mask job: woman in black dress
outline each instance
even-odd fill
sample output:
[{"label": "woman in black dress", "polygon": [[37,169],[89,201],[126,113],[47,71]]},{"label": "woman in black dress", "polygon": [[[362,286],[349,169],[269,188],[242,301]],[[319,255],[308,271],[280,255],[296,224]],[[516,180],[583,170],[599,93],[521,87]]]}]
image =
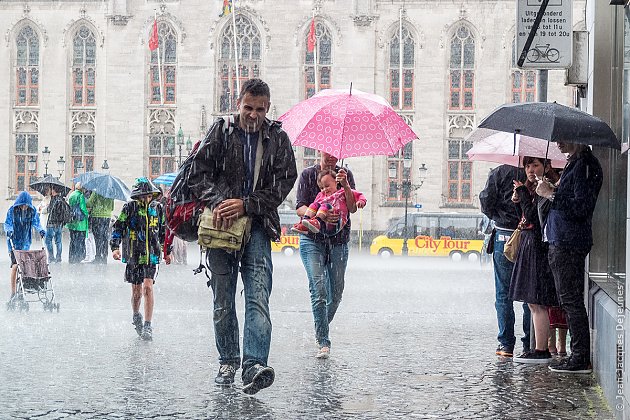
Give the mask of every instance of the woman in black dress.
[{"label": "woman in black dress", "polygon": [[522,212],[522,219],[519,226],[522,230],[517,256],[512,275],[509,294],[510,299],[527,303],[531,311],[536,341],[536,348],[515,358],[513,362],[524,363],[548,363],[551,359],[551,355],[548,350],[549,322],[547,307],[559,305],[554,284],[554,280],[548,262],[547,254],[548,244],[543,241],[543,231],[546,208],[545,198],[539,196],[534,192],[539,181],[545,176],[546,180],[539,182],[549,182],[549,177],[555,182],[558,177],[549,164],[545,164],[544,159],[533,157],[524,157],[523,162],[527,178],[524,184],[515,180],[512,200],[520,205]]}]

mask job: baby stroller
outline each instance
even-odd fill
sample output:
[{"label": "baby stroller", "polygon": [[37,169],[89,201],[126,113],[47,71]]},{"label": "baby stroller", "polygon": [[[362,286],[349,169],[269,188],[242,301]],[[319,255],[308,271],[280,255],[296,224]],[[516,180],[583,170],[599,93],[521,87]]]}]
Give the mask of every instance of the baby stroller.
[{"label": "baby stroller", "polygon": [[14,250],[13,252],[17,263],[16,292],[7,304],[7,310],[12,310],[29,311],[29,302],[42,302],[44,310],[59,312],[60,304],[54,302],[55,295],[47,261],[47,255],[44,249],[30,251]]}]

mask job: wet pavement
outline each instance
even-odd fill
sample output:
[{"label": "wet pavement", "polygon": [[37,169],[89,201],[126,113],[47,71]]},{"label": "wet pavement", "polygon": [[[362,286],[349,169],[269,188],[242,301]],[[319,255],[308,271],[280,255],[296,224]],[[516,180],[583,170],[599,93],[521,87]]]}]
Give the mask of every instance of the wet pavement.
[{"label": "wet pavement", "polygon": [[[61,312],[43,312],[41,304],[31,304],[29,313],[0,311],[0,418],[154,418],[279,419],[346,418],[369,419],[401,418],[440,419],[613,419],[593,375],[557,375],[542,366],[517,365],[494,356],[496,329],[492,267],[419,258],[382,260],[376,257],[351,255],[343,301],[331,328],[332,352],[330,360],[317,360],[307,281],[299,258],[274,255],[275,275],[271,303],[273,334],[269,363],[276,370],[276,383],[252,397],[242,393],[238,370],[236,386],[222,390],[212,383],[218,368],[211,318],[211,294],[202,275],[191,274],[198,258],[191,251],[188,266],[163,266],[157,278],[153,343],[139,340],[131,323],[130,286],[122,281],[124,265],[112,262],[106,266],[86,264],[71,266],[65,263],[50,266]],[[8,279],[2,275],[0,298],[8,297]],[[236,297],[242,322],[243,297]],[[0,264],[8,275],[6,256]]]}]

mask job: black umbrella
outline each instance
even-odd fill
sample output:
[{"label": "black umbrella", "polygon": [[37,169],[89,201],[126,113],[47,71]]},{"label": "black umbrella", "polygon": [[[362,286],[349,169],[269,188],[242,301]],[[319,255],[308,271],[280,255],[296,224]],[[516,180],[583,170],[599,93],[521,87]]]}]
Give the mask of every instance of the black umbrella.
[{"label": "black umbrella", "polygon": [[481,122],[478,127],[491,129],[534,137],[554,142],[562,142],[583,144],[620,149],[621,145],[611,128],[601,119],[575,108],[569,107],[552,102],[533,102],[531,103],[505,104],[496,109]]},{"label": "black umbrella", "polygon": [[30,188],[45,196],[50,188],[54,188],[59,194],[63,196],[67,195],[70,190],[70,188],[66,186],[57,178],[51,175],[42,178],[35,181],[30,184]]}]

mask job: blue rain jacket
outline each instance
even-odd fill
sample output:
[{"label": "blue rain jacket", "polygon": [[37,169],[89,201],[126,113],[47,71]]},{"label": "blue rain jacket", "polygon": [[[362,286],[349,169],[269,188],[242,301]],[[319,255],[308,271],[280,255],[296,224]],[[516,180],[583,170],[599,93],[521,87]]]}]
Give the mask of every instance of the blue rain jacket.
[{"label": "blue rain jacket", "polygon": [[[8,209],[4,225],[4,229],[7,235],[7,245],[10,253],[13,249],[10,240],[12,238],[15,249],[20,250],[29,250],[32,241],[31,232],[34,227],[42,236],[46,230],[41,226],[39,214],[37,210],[33,205],[31,195],[25,191],[21,191],[13,205]],[[28,209],[21,209],[21,205],[27,205]]]}]

